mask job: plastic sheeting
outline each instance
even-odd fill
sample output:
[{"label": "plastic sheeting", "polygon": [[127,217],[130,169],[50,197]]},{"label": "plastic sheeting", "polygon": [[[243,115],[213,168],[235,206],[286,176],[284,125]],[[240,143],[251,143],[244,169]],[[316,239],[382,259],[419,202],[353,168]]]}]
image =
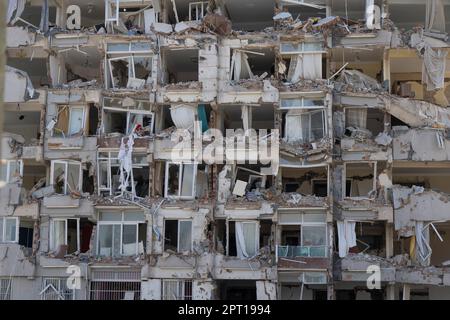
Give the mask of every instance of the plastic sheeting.
[{"label": "plastic sheeting", "polygon": [[446,60],[448,53],[446,48],[440,46],[440,44],[433,44],[433,42],[426,40],[429,39],[421,34],[415,38],[411,37],[411,46],[416,47],[419,55],[423,60],[422,67],[422,83],[425,84],[428,91],[432,91],[444,88],[444,82],[446,67]]},{"label": "plastic sheeting", "polygon": [[343,220],[345,221],[337,221],[338,239],[339,257],[344,258],[348,253],[350,248],[356,246],[356,231],[355,233],[356,221],[349,221]]},{"label": "plastic sheeting", "polygon": [[[24,93],[24,101],[27,101],[31,99],[36,99],[39,97],[39,93],[36,92],[29,76],[26,72],[6,65],[5,68],[5,73],[9,72],[13,73],[13,72],[26,79],[26,90]],[[8,83],[5,83],[5,90],[9,89],[8,88]]]}]

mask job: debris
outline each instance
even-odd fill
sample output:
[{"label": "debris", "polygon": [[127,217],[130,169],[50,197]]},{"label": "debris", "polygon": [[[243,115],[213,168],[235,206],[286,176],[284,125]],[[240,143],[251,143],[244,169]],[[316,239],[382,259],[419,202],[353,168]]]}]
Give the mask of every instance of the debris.
[{"label": "debris", "polygon": [[375,136],[375,142],[376,142],[380,145],[386,146],[390,144],[392,141],[392,137],[390,137],[387,133],[383,132],[382,132],[378,134],[376,138]]},{"label": "debris", "polygon": [[234,195],[241,196],[241,197],[245,195],[247,184],[247,182],[240,180],[236,180],[235,185],[232,192]]},{"label": "debris", "polygon": [[288,19],[292,19],[292,15],[288,12],[281,12],[277,14],[273,17],[274,22],[275,21]]},{"label": "debris", "polygon": [[220,15],[216,13],[208,13],[208,14],[204,16],[203,21],[204,26],[208,28],[212,31],[218,34],[223,36],[231,34],[232,31],[231,26],[231,21],[222,15]]}]

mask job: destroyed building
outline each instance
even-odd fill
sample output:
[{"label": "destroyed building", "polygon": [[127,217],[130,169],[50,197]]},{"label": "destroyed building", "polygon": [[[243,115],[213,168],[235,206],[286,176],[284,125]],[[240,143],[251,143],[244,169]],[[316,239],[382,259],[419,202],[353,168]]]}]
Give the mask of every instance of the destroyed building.
[{"label": "destroyed building", "polygon": [[[30,299],[55,300],[301,300],[450,299],[450,96],[449,31],[450,2],[445,0],[207,0],[8,0],[3,132],[1,138],[0,239],[0,300]],[[251,163],[196,161],[198,153],[174,162],[173,153],[180,144],[175,132],[202,133],[201,147],[216,139],[211,130],[245,132],[249,129],[267,130],[257,143],[263,144],[276,136],[277,154],[266,155],[266,159],[278,159],[275,172],[269,172],[263,158]],[[251,136],[236,134],[246,146]]]}]

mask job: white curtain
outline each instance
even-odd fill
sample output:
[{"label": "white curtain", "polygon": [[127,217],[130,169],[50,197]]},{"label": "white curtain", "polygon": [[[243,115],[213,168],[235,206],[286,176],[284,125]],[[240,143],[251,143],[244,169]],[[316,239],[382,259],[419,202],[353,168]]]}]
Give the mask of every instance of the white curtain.
[{"label": "white curtain", "polygon": [[353,127],[363,129],[365,129],[367,125],[367,109],[363,108],[359,108],[353,109],[347,109],[345,113],[346,115],[346,126],[349,127]]},{"label": "white curtain", "polygon": [[348,221],[344,220],[345,221],[337,221],[338,241],[339,257],[344,258],[348,253],[350,248],[356,246],[356,231],[355,233],[356,222],[352,221]]},{"label": "white curtain", "polygon": [[415,226],[415,231],[416,241],[418,253],[416,256],[419,258],[422,265],[426,265],[429,264],[429,259],[431,254],[431,250],[428,243],[429,241],[429,228],[428,226],[425,230],[423,221],[416,221]]},{"label": "white curtain", "polygon": [[178,251],[180,252],[189,251],[191,250],[192,236],[192,221],[179,221],[179,238]]},{"label": "white curtain", "polygon": [[304,54],[299,54],[298,56],[291,59],[291,63],[295,63],[295,69],[290,80],[293,83],[297,82],[301,79],[311,80],[320,79],[322,78],[322,53],[306,53]]},{"label": "white curtain", "polygon": [[287,141],[290,142],[297,141],[301,141],[305,142],[310,140],[310,120],[311,112],[305,112],[302,110],[291,110],[286,114],[285,125],[285,136]]},{"label": "white curtain", "polygon": [[425,29],[428,30],[434,29],[445,33],[445,23],[446,25],[445,17],[445,13],[444,6],[442,0],[426,0],[426,16]]},{"label": "white curtain", "polygon": [[250,127],[250,116],[249,118],[250,112],[250,107],[246,105],[242,105],[244,106],[241,106],[241,117],[243,124],[243,128],[246,133],[247,131]]},{"label": "white curtain", "polygon": [[168,280],[164,280],[163,283],[164,289],[164,293],[163,300],[179,300],[180,298],[179,282],[178,281]]},{"label": "white curtain", "polygon": [[18,5],[17,0],[8,0],[8,5],[6,19],[6,23],[9,23],[11,20],[13,16],[14,11],[16,10],[17,6]]},{"label": "white curtain", "polygon": [[181,187],[181,196],[187,196],[189,197],[194,195],[194,186],[193,182],[196,165],[192,164],[183,164],[183,169]]},{"label": "white curtain", "polygon": [[[25,6],[26,0],[9,0],[8,3],[8,7],[6,13],[6,23],[9,23],[13,24],[18,21],[18,20],[22,14],[25,8]],[[13,17],[14,11],[15,12],[14,19]]]},{"label": "white curtain", "polygon": [[257,226],[256,222],[235,222],[235,232],[236,240],[237,256],[241,259],[251,258],[256,255],[258,249],[257,232]]},{"label": "white curtain", "polygon": [[57,250],[60,245],[64,245],[65,243],[65,221],[61,221],[57,220],[53,222],[53,237],[52,250]]},{"label": "white curtain", "polygon": [[322,54],[320,53],[309,53],[303,55],[303,78],[308,80],[321,79],[322,77]]}]

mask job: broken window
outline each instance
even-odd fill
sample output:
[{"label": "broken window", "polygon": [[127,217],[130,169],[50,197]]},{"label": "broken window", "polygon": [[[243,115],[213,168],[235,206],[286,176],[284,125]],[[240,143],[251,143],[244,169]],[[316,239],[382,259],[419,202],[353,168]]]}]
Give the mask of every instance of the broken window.
[{"label": "broken window", "polygon": [[83,253],[89,250],[89,246],[92,229],[93,224],[84,218],[52,218],[50,222],[50,250],[53,251],[65,254],[72,254],[76,252],[80,252]]},{"label": "broken window", "polygon": [[67,284],[68,282],[66,277],[43,277],[42,289],[40,295],[42,300],[75,300],[75,290],[68,288]]},{"label": "broken window", "polygon": [[16,243],[18,242],[19,234],[19,218],[17,217],[0,217],[0,243]]},{"label": "broken window", "polygon": [[152,107],[148,101],[136,100],[130,98],[120,99],[109,98],[105,97],[103,104],[102,126],[104,134],[109,134],[120,133],[128,136],[132,133],[135,133],[139,136],[148,136],[153,132],[154,122],[154,113],[150,111]]},{"label": "broken window", "polygon": [[170,250],[181,253],[192,250],[192,220],[185,220],[181,219],[179,220],[165,220],[164,231],[164,250]]},{"label": "broken window", "polygon": [[[116,195],[121,194],[121,165],[118,156],[118,152],[99,152],[98,155],[97,167],[98,183],[98,190],[100,195]],[[133,153],[131,158],[132,164],[132,169],[130,172],[130,176],[131,186],[130,184],[126,187],[126,191],[130,192],[139,197],[144,197],[148,195],[149,191],[149,165],[146,154]]]},{"label": "broken window", "polygon": [[18,241],[19,245],[23,246],[24,248],[31,249],[33,245],[33,236],[35,223],[31,220],[27,220],[25,218],[21,219],[20,218],[19,230],[19,234]]},{"label": "broken window", "polygon": [[304,196],[311,195],[318,197],[326,197],[328,194],[328,171],[327,167],[321,167],[305,169],[299,168],[283,167],[281,172],[282,178],[283,188],[283,192],[291,192],[298,193]]},{"label": "broken window", "polygon": [[192,300],[192,280],[175,280],[163,279],[162,296],[162,300]]},{"label": "broken window", "polygon": [[52,136],[59,137],[70,137],[76,135],[82,135],[83,133],[86,119],[85,107],[81,106],[72,106],[64,105],[62,106],[58,106],[58,112],[56,122],[53,127]]},{"label": "broken window", "polygon": [[324,18],[326,17],[326,7],[321,5],[314,4],[315,1],[307,0],[289,0],[281,2],[283,12],[287,10],[292,15],[293,19],[300,19],[301,21],[305,21],[309,19],[309,18],[313,18],[317,17]]},{"label": "broken window", "polygon": [[[382,0],[368,0],[370,1],[362,0],[354,0],[352,1],[336,1],[332,3],[331,8],[331,15],[336,16],[344,17],[351,20],[356,21],[365,21],[368,17],[367,15],[370,10],[369,6],[374,5],[381,9],[382,7]],[[381,13],[379,10],[378,12],[374,12],[374,17],[378,17],[378,19],[374,19],[371,23],[375,29],[380,29],[381,27],[380,23]],[[391,10],[389,10],[389,14],[391,14]],[[391,6],[391,4],[388,5]]]},{"label": "broken window", "polygon": [[320,212],[303,212],[279,211],[278,223],[281,228],[281,244],[277,246],[278,257],[327,257],[327,234],[326,213]]},{"label": "broken window", "polygon": [[266,129],[269,134],[274,127],[274,109],[273,105],[264,104],[260,105],[227,105],[220,109],[221,114],[220,119],[221,123],[220,128],[225,131],[227,129],[244,129],[244,131],[253,129],[255,130]]},{"label": "broken window", "polygon": [[105,3],[105,23],[108,32],[113,33],[117,31],[120,33],[133,34],[140,34],[149,33],[151,25],[158,20],[158,14],[160,9],[154,2],[147,0],[136,2],[121,0],[107,0]]},{"label": "broken window", "polygon": [[172,197],[182,199],[191,199],[195,197],[195,186],[197,174],[197,164],[189,163],[184,163],[166,162],[165,179],[165,197]]},{"label": "broken window", "polygon": [[[25,140],[24,142],[26,146],[37,145],[40,137],[40,125],[41,111],[6,111],[9,110],[5,108],[4,116],[4,120],[3,137],[6,137],[5,133],[10,133],[18,135]],[[14,136],[10,137],[14,139]]]},{"label": "broken window", "polygon": [[107,44],[107,65],[108,73],[106,77],[109,81],[107,83],[107,87],[112,89],[125,88],[134,90],[138,90],[142,89],[146,86],[152,84],[153,52],[149,43],[133,42],[128,43],[111,43]]},{"label": "broken window", "polygon": [[236,256],[241,259],[249,259],[257,255],[259,251],[260,245],[260,226],[258,221],[228,221],[228,231],[227,240],[228,244],[226,250],[228,256]]},{"label": "broken window", "polygon": [[364,137],[371,138],[376,136],[380,133],[384,131],[384,114],[381,110],[374,108],[345,108],[345,120],[346,134],[352,137]]},{"label": "broken window", "polygon": [[345,176],[347,180],[351,180],[350,191],[346,186],[346,182],[343,188],[343,193],[345,193],[346,197],[356,197],[369,198],[373,196],[376,189],[376,182],[377,162],[350,162],[348,163],[344,163]]},{"label": "broken window", "polygon": [[199,49],[170,49],[163,51],[163,66],[165,66],[165,70],[163,84],[175,84],[180,82],[199,81]]},{"label": "broken window", "polygon": [[13,278],[11,277],[7,278],[1,278],[0,281],[0,301],[9,300],[11,300],[11,295]]},{"label": "broken window", "polygon": [[281,43],[280,48],[280,52],[284,60],[280,62],[278,66],[278,72],[283,75],[287,82],[295,83],[302,79],[308,80],[323,79],[322,66],[322,56],[324,52],[323,44],[319,42],[302,42],[300,43]]},{"label": "broken window", "polygon": [[81,163],[76,161],[68,160],[51,160],[51,172],[50,179],[51,183],[54,187],[56,194],[62,194],[67,195],[71,193],[81,191],[82,179],[82,170]]},{"label": "broken window", "polygon": [[6,183],[12,182],[17,180],[18,178],[23,177],[23,161],[21,160],[1,160],[0,171],[1,176],[0,177],[0,181],[2,181]]},{"label": "broken window", "polygon": [[362,253],[371,255],[382,256],[386,256],[386,241],[385,237],[386,229],[386,222],[361,221],[349,220],[344,220],[342,221],[337,221],[337,234],[338,234],[336,246],[339,250],[339,256],[344,257],[349,253]]},{"label": "broken window", "polygon": [[[31,81],[32,85],[31,86],[27,80],[26,83],[27,93],[31,98],[35,99],[37,95],[34,89],[47,86],[51,87],[51,81],[47,71],[48,59],[40,58],[36,57],[31,60],[22,58],[15,58],[7,57],[7,66],[17,69],[26,73]],[[5,93],[6,98],[8,93]]]},{"label": "broken window", "polygon": [[267,175],[261,174],[262,166],[254,165],[249,165],[247,166],[236,166],[233,174],[232,193],[238,196],[244,196],[248,192],[252,192],[270,188],[272,184],[270,180]]},{"label": "broken window", "polygon": [[231,59],[230,76],[230,80],[237,81],[244,79],[256,79],[261,80],[273,74],[274,70],[275,57],[272,50],[251,51],[242,49],[234,49]]},{"label": "broken window", "polygon": [[111,256],[115,257],[122,256],[129,256],[143,254],[144,250],[146,235],[146,228],[145,217],[142,212],[103,212],[99,215],[97,245],[98,250],[97,254],[101,256]]},{"label": "broken window", "polygon": [[60,250],[61,246],[67,246],[67,253],[71,254],[79,250],[80,244],[79,223],[79,219],[52,219],[50,226],[50,250],[55,251]]}]

